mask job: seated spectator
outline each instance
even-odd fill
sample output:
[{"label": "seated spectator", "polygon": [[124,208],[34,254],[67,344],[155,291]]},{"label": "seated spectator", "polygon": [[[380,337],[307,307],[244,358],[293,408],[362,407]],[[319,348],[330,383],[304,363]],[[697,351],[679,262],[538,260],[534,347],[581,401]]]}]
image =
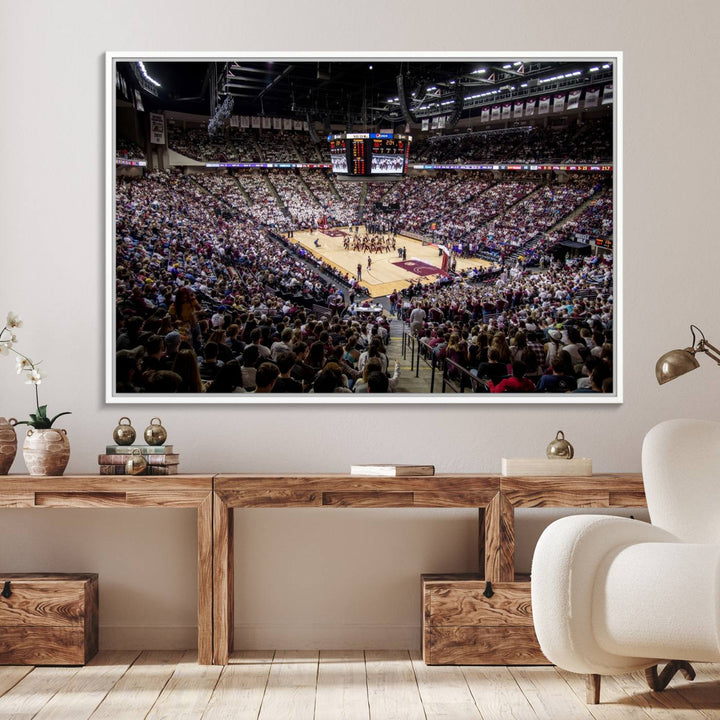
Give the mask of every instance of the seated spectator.
[{"label": "seated spectator", "polygon": [[274,393],[301,393],[303,389],[301,383],[291,377],[291,372],[295,364],[297,358],[295,353],[290,350],[278,352],[277,359],[277,363],[279,374],[272,391]]},{"label": "seated spectator", "polygon": [[198,358],[193,349],[188,348],[179,350],[176,356],[172,371],[181,376],[181,382],[177,392],[182,393],[196,393],[204,391],[204,386],[200,376]]},{"label": "seated spectator", "polygon": [[577,382],[572,372],[572,366],[569,354],[565,351],[561,350],[552,363],[550,373],[543,375],[538,383],[537,388],[537,392],[547,392],[562,393],[574,391],[577,386]]},{"label": "seated spectator", "polygon": [[277,365],[271,362],[262,362],[257,369],[256,376],[256,387],[254,391],[256,393],[271,393],[275,384],[279,374],[279,370]]},{"label": "seated spectator", "polygon": [[382,372],[376,371],[368,374],[367,381],[367,393],[389,393],[389,380],[386,374]]},{"label": "seated spectator", "polygon": [[205,344],[202,357],[199,368],[201,379],[206,383],[214,380],[223,364],[218,358],[219,347],[216,342],[210,341]]},{"label": "seated spectator", "polygon": [[535,384],[528,378],[524,377],[526,372],[527,368],[524,362],[518,360],[512,363],[512,376],[504,379],[496,384],[491,380],[487,383],[491,393],[516,392],[527,393],[536,391]]}]

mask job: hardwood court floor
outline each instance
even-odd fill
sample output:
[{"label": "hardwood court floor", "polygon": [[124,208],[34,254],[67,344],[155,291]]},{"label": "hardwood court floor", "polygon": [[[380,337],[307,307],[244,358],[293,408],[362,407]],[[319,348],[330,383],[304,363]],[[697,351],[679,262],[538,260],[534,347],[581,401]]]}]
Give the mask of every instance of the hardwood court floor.
[{"label": "hardwood court floor", "polygon": [[720,664],[696,664],[697,679],[690,683],[679,677],[663,693],[650,693],[641,674],[604,678],[600,705],[590,706],[584,703],[584,678],[549,667],[427,667],[416,651],[339,651],[235,652],[228,667],[197,665],[195,651],[103,651],[85,667],[0,667],[0,718],[49,720],[138,720],[142,718],[177,720],[301,720],[572,720],[579,718],[614,720],[659,718],[673,720],[720,718]]},{"label": "hardwood court floor", "polygon": [[[362,264],[362,275],[361,284],[367,288],[373,298],[390,294],[395,288],[399,291],[419,280],[424,283],[434,281],[438,275],[420,276],[409,272],[392,263],[400,261],[397,252],[377,253],[370,254],[372,261],[372,270],[367,270],[367,253],[343,249],[343,236],[331,237],[319,231],[296,231],[290,240],[300,244],[317,257],[323,259],[334,267],[355,277],[358,263]],[[402,235],[397,235],[397,247],[406,247],[408,260],[417,259],[440,269],[441,261],[438,249],[430,246],[424,246],[421,242]],[[475,267],[486,267],[492,263],[476,258],[470,259],[458,258],[457,263],[458,270]],[[320,247],[316,248],[313,241],[319,239]],[[361,225],[360,234],[364,234],[365,228]],[[336,230],[347,231],[347,226]]]}]

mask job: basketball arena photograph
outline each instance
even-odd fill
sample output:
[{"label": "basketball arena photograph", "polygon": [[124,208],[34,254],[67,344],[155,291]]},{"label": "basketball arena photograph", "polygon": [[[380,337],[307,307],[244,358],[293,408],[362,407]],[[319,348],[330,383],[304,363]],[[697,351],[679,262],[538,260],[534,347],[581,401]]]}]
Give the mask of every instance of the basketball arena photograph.
[{"label": "basketball arena photograph", "polygon": [[621,403],[620,352],[621,53],[410,56],[209,56],[107,53],[107,236],[106,399],[110,402],[428,402]]}]

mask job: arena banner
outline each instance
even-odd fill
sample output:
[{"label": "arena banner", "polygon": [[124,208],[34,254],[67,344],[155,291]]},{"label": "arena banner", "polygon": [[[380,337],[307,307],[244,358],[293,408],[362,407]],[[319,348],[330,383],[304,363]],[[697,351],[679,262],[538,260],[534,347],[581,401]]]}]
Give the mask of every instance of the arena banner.
[{"label": "arena banner", "polygon": [[585,92],[584,108],[590,108],[597,107],[599,102],[600,88],[588,88]]},{"label": "arena banner", "polygon": [[150,119],[150,141],[152,144],[165,145],[165,119],[163,114],[159,113],[153,113],[149,113]]},{"label": "arena banner", "polygon": [[[265,405],[264,413],[301,413],[311,428],[314,406],[367,404],[378,419],[384,404],[417,404],[418,418],[431,404],[462,405],[468,423],[481,404],[518,405],[516,415],[523,418],[529,405],[619,404],[623,399],[622,203],[623,93],[622,53],[583,52],[410,54],[398,52],[381,55],[349,53],[239,53],[234,60],[218,53],[107,53],[105,83],[105,298],[98,298],[92,282],[85,301],[105,306],[104,403],[147,405],[164,417],[161,405]],[[489,367],[480,351],[501,333],[510,347],[530,343],[510,367]],[[152,96],[134,80],[139,61],[162,82],[162,91]],[[215,103],[213,93],[198,97],[197,78],[213,76],[227,102]],[[397,97],[403,86],[415,119],[409,122]],[[593,347],[604,348],[597,363],[583,360]],[[160,340],[151,336],[161,324],[166,348],[158,359]],[[147,232],[148,221],[167,235],[168,243]],[[580,135],[576,114],[592,106]],[[182,209],[182,242],[176,243],[178,207]],[[298,322],[305,325],[303,345],[293,331]],[[132,128],[123,114],[147,135],[120,132]],[[216,342],[222,364],[213,362],[211,341]],[[356,334],[363,347],[343,347]],[[141,336],[134,334],[135,317],[142,319]],[[363,82],[370,64],[374,85]]]}]

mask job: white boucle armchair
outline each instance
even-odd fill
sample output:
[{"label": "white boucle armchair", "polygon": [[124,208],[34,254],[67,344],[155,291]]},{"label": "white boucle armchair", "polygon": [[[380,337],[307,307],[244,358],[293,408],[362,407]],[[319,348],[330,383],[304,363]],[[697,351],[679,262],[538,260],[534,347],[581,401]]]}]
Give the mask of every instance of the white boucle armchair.
[{"label": "white boucle armchair", "polygon": [[[642,472],[651,524],[631,519],[608,516],[570,516],[554,522],[543,533],[535,550],[532,566],[532,609],[535,628],[542,651],[551,662],[569,671],[588,674],[588,703],[599,703],[600,677],[644,669],[651,689],[662,690],[679,669],[689,680],[695,677],[690,661],[720,662],[720,423],[695,420],[672,420],[661,423],[647,433],[642,450]],[[658,676],[657,664],[668,663]]]}]

